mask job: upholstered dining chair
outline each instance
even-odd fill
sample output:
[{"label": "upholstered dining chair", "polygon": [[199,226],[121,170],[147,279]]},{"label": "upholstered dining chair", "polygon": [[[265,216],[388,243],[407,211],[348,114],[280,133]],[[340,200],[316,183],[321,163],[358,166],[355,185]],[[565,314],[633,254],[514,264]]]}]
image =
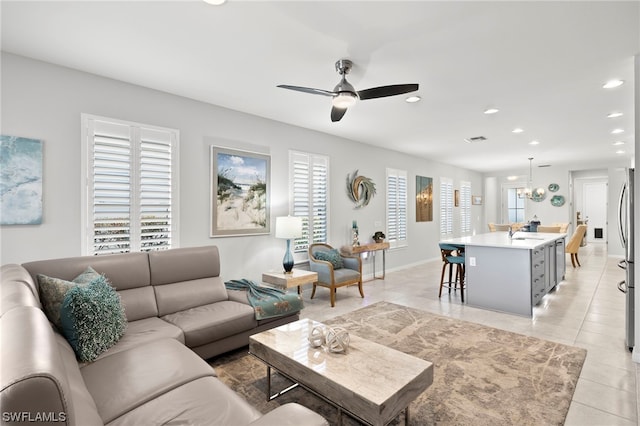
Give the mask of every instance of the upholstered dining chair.
[{"label": "upholstered dining chair", "polygon": [[560,233],[561,226],[544,226],[538,225],[537,230],[537,232],[550,233]]},{"label": "upholstered dining chair", "polygon": [[566,245],[565,249],[565,253],[571,254],[571,259],[572,265],[575,269],[577,263],[578,266],[581,266],[578,256],[578,252],[580,247],[581,242],[586,232],[587,225],[578,225],[575,230],[569,241]]},{"label": "upholstered dining chair", "polygon": [[568,231],[569,225],[568,221],[567,223],[552,223],[552,226],[559,226],[560,228],[560,233],[567,233]]},{"label": "upholstered dining chair", "polygon": [[511,225],[509,224],[499,224],[489,223],[488,225],[490,232],[503,231],[508,231],[511,227]]},{"label": "upholstered dining chair", "polygon": [[311,299],[314,298],[317,286],[329,288],[330,292],[330,299],[331,307],[335,307],[336,295],[336,289],[340,287],[357,284],[361,297],[364,297],[362,282],[362,264],[360,256],[347,256],[340,254],[338,250],[327,244],[322,244],[318,243],[310,246],[308,251],[309,255],[309,266],[311,271],[318,273],[318,281],[313,284]]},{"label": "upholstered dining chair", "polygon": [[[442,268],[440,285],[439,290],[439,297],[440,299],[444,286],[448,288],[450,294],[452,289],[456,290],[459,283],[461,298],[461,302],[464,303],[464,294],[465,286],[464,277],[465,271],[464,267],[465,263],[464,251],[464,247],[445,243],[439,243],[443,263]],[[447,267],[449,267],[448,281],[445,281],[445,275]],[[455,280],[453,276],[453,269],[455,265],[456,271]]]}]

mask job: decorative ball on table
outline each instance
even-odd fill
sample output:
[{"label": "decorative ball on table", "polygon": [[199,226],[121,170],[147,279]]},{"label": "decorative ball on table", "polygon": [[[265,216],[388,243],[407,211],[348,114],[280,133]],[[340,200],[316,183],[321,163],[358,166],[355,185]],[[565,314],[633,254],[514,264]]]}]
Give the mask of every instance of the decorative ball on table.
[{"label": "decorative ball on table", "polygon": [[350,337],[346,329],[340,327],[336,327],[332,328],[330,327],[326,330],[325,339],[328,350],[335,353],[343,353],[347,351],[349,346],[350,341]]},{"label": "decorative ball on table", "polygon": [[320,326],[314,326],[309,332],[308,339],[312,347],[320,347],[325,341],[325,331],[324,327]]}]

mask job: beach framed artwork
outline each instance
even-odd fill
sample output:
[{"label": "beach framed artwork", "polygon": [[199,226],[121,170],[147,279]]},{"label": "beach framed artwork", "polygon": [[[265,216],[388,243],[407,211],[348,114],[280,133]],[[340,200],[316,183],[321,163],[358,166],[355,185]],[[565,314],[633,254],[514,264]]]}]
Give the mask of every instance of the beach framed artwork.
[{"label": "beach framed artwork", "polygon": [[38,225],[42,223],[43,209],[43,150],[42,141],[21,137],[0,135],[0,225]]},{"label": "beach framed artwork", "polygon": [[211,146],[211,237],[219,237],[270,234],[269,198],[270,194],[270,156],[263,154],[215,146]]}]

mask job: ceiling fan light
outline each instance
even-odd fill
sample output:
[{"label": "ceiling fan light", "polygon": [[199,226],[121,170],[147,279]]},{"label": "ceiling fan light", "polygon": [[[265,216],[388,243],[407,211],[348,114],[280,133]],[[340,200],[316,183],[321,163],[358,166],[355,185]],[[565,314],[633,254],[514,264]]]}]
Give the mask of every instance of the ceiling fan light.
[{"label": "ceiling fan light", "polygon": [[341,92],[332,99],[332,105],[336,108],[344,109],[348,108],[352,106],[356,103],[357,97],[356,93],[348,92]]}]

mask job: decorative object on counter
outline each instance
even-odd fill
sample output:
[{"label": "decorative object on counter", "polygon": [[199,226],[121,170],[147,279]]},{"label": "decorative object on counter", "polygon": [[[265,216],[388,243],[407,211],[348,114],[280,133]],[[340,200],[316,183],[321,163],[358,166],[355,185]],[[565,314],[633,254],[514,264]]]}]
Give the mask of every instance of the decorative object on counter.
[{"label": "decorative object on counter", "polygon": [[377,243],[382,243],[386,237],[384,233],[382,231],[379,231],[375,232],[372,238]]},{"label": "decorative object on counter", "polygon": [[555,183],[551,183],[550,185],[549,183],[548,190],[551,192],[557,192],[559,189],[559,185]]},{"label": "decorative object on counter", "polygon": [[38,225],[42,223],[43,210],[42,206],[43,182],[43,146],[42,141],[33,139],[4,135],[0,135],[0,142],[0,186],[2,190],[2,195],[0,203],[0,225]]},{"label": "decorative object on counter", "polygon": [[430,177],[416,176],[416,222],[428,222],[433,220],[433,178]]},{"label": "decorative object on counter", "polygon": [[345,353],[348,349],[350,341],[350,337],[346,329],[342,327],[328,327],[325,333],[325,340],[327,347],[330,352],[337,353]]},{"label": "decorative object on counter", "polygon": [[359,238],[359,231],[357,223],[358,222],[354,220],[352,223],[352,246],[358,246],[360,245]]},{"label": "decorative object on counter", "polygon": [[541,223],[541,222],[537,217],[535,214],[531,221],[530,219],[529,226],[529,231],[532,232],[537,232],[537,228]]},{"label": "decorative object on counter", "polygon": [[565,201],[565,200],[564,196],[560,195],[553,195],[551,199],[550,200],[551,205],[556,207],[560,207],[564,205]]},{"label": "decorative object on counter", "polygon": [[537,202],[543,201],[546,196],[544,188],[540,187],[534,189],[532,181],[532,163],[533,157],[529,157],[528,159],[530,163],[529,170],[529,179],[527,187],[518,189],[517,194],[519,198],[525,197]]},{"label": "decorative object on counter", "polygon": [[294,265],[294,260],[290,250],[290,244],[291,240],[302,236],[302,217],[285,216],[287,217],[276,217],[276,230],[275,234],[276,238],[286,239],[286,251],[283,260],[284,273],[291,273]]},{"label": "decorative object on counter", "polygon": [[308,338],[309,342],[312,347],[319,347],[323,345],[325,341],[325,328],[322,326],[313,326],[309,332]]},{"label": "decorative object on counter", "polygon": [[376,193],[375,185],[371,179],[363,176],[358,176],[358,170],[355,170],[352,175],[347,175],[346,183],[347,189],[347,193],[350,199],[356,204],[355,208],[358,209],[367,206]]}]

